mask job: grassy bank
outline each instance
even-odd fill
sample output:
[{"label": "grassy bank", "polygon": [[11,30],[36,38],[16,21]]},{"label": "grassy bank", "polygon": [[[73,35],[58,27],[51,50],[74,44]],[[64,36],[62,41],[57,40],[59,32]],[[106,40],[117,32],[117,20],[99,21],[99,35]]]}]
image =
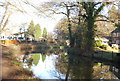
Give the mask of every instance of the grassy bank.
[{"label": "grassy bank", "polygon": [[20,57],[18,56],[24,55],[27,53],[25,52],[32,53],[36,52],[38,53],[42,53],[40,52],[44,53],[49,52],[47,51],[53,52],[55,51],[57,53],[55,50],[58,49],[62,50],[62,48],[63,50],[65,46],[61,45],[56,42],[25,42],[18,44],[14,45],[16,44],[3,45],[2,43],[1,47],[2,45],[2,61],[3,59],[2,65],[3,69],[1,70],[3,70],[2,77],[5,79],[33,79],[32,77],[35,75],[31,74],[33,73],[28,70],[30,69],[24,69],[22,65],[23,65],[23,62],[21,62],[18,60],[16,60]]},{"label": "grassy bank", "polygon": [[95,48],[95,53],[93,53],[93,57],[107,60],[114,61],[118,60],[120,58],[116,55],[119,53],[118,50],[110,49],[112,50],[106,50],[99,48]]},{"label": "grassy bank", "polygon": [[24,55],[24,51],[21,51],[20,46],[13,45],[9,46],[6,46],[2,45],[2,78],[5,79],[34,79],[32,78],[33,76],[32,72],[27,69],[24,69],[22,65],[24,63],[22,62],[18,60],[17,61],[18,56],[22,55],[23,53]]}]

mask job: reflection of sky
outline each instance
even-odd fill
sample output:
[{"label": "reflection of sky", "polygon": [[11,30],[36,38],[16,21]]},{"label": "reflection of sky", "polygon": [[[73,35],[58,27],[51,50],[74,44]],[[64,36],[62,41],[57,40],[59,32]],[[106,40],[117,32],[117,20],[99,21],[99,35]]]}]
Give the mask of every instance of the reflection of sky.
[{"label": "reflection of sky", "polygon": [[[30,70],[32,71],[35,76],[35,78],[46,79],[56,79],[60,80],[61,79],[65,79],[65,76],[67,75],[59,73],[58,74],[58,69],[56,68],[56,64],[58,61],[59,55],[55,55],[53,54],[48,56],[46,55],[45,59],[43,62],[42,56],[40,53],[40,58],[38,63],[37,66],[33,64],[34,65],[32,65]],[[93,77],[91,78],[96,79],[118,79],[117,76],[115,76],[113,72],[110,71],[110,65],[102,65],[102,63],[95,63],[92,68],[93,68],[93,72],[92,73]],[[76,79],[80,79],[84,78],[82,77],[83,75],[86,79],[89,77],[86,77],[86,72],[90,73],[87,71],[85,70],[87,69],[83,69],[79,70],[81,68],[83,68],[87,66],[83,64],[82,66],[77,65],[72,66],[71,70],[72,69],[74,69],[73,71],[77,70],[78,71],[77,73],[75,72],[70,73],[68,78],[70,79],[72,78]],[[24,66],[24,68],[28,68],[28,64],[25,63]],[[81,76],[81,73],[79,75],[79,71],[80,72],[84,72]],[[118,72],[118,69],[114,70],[117,72]],[[85,59],[84,59],[80,61],[85,61]],[[87,70],[91,68],[89,67],[88,67]],[[114,68],[116,67],[112,67],[112,69]],[[62,66],[61,69],[63,69]],[[77,68],[75,67],[77,66]],[[85,76],[84,74],[85,73]],[[77,78],[74,78],[75,77]]]},{"label": "reflection of sky", "polygon": [[54,55],[46,56],[46,58],[44,62],[42,61],[42,57],[40,54],[40,59],[38,65],[36,66],[33,65],[31,68],[31,71],[33,71],[33,73],[35,76],[36,77],[42,79],[62,79],[60,78],[65,79],[65,75],[57,72],[57,70],[55,68],[55,63],[56,59],[58,56],[59,55]]}]

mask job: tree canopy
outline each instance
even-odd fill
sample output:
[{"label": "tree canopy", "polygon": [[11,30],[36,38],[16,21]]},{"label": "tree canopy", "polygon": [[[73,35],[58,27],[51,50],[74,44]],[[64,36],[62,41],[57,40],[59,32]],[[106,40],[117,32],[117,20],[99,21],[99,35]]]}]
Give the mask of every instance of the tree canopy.
[{"label": "tree canopy", "polygon": [[42,37],[47,38],[47,30],[44,26]]},{"label": "tree canopy", "polygon": [[35,26],[33,21],[31,21],[29,26],[28,29],[28,34],[33,36],[34,37]]},{"label": "tree canopy", "polygon": [[35,38],[37,38],[41,37],[41,28],[39,24],[37,24],[36,26],[35,24],[35,29],[34,34]]},{"label": "tree canopy", "polygon": [[41,37],[41,28],[39,24],[34,25],[34,23],[35,22],[31,21],[29,26],[28,29],[28,34],[34,36],[32,37],[37,38]]}]

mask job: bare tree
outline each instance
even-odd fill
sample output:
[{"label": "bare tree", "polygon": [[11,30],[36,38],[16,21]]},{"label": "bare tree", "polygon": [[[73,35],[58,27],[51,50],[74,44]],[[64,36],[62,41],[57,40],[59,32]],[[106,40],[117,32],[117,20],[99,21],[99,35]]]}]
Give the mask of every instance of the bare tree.
[{"label": "bare tree", "polygon": [[[4,11],[4,13],[2,15],[0,22],[0,33],[5,30],[5,28],[9,21],[10,16],[14,13],[16,12],[27,13],[24,9],[20,8],[22,6],[17,6],[17,4],[13,4],[15,3],[8,1],[4,1],[6,2],[0,2],[0,8],[1,6]],[[13,11],[14,11],[14,12],[13,13]]]}]

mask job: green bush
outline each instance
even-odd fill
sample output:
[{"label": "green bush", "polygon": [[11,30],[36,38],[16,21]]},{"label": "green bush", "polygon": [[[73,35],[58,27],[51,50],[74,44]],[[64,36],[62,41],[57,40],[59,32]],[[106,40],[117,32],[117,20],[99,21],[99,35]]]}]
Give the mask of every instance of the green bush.
[{"label": "green bush", "polygon": [[96,48],[97,47],[101,47],[102,45],[102,41],[100,40],[96,40],[95,43]]},{"label": "green bush", "polygon": [[64,46],[60,46],[60,49],[64,49]]},{"label": "green bush", "polygon": [[101,46],[99,47],[106,50],[107,50],[108,45],[103,45]]}]

